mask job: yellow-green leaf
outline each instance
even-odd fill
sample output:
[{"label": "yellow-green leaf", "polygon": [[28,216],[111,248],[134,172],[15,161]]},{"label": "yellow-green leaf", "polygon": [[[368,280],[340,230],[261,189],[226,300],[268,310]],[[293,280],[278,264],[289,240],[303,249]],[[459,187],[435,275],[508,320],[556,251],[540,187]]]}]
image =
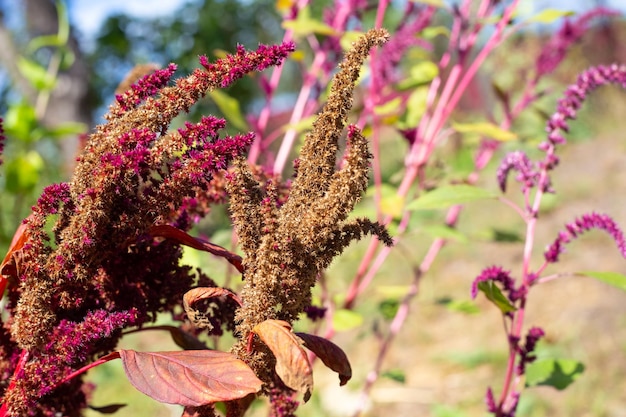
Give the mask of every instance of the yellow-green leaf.
[{"label": "yellow-green leaf", "polygon": [[497,285],[492,281],[481,281],[477,286],[480,291],[484,293],[488,300],[489,300],[504,313],[512,312],[517,310],[517,308],[511,304],[511,303],[503,294]]},{"label": "yellow-green leaf", "polygon": [[309,6],[300,10],[296,19],[285,21],[281,24],[284,29],[289,29],[293,31],[294,35],[302,37],[312,34],[324,35],[328,36],[336,34],[336,31],[330,26],[317,19],[312,18]]},{"label": "yellow-green leaf", "polygon": [[232,126],[241,131],[246,131],[250,130],[248,125],[241,111],[239,103],[236,99],[231,97],[222,91],[218,90],[208,92],[209,95],[214,101],[227,120]]},{"label": "yellow-green leaf", "polygon": [[525,374],[526,380],[526,386],[531,386],[544,385],[551,386],[559,390],[563,390],[577,379],[583,372],[585,368],[584,364],[575,360],[567,359],[541,358],[527,365]]},{"label": "yellow-green leaf", "polygon": [[374,113],[379,116],[388,115],[398,112],[400,108],[402,101],[401,97],[396,97],[396,98],[374,107]]},{"label": "yellow-green leaf", "polygon": [[22,76],[24,76],[36,90],[40,91],[45,90],[51,90],[55,85],[55,81],[54,77],[47,73],[47,69],[36,62],[23,57],[18,57],[17,66]]},{"label": "yellow-green leaf", "polygon": [[509,131],[505,130],[494,124],[487,122],[480,122],[476,123],[453,123],[453,127],[458,133],[475,134],[489,137],[498,141],[509,141],[517,139],[517,135]]},{"label": "yellow-green leaf", "polygon": [[626,291],[626,276],[618,273],[613,272],[593,271],[585,271],[577,274],[594,278],[598,280],[618,288],[622,290]]},{"label": "yellow-green leaf", "polygon": [[495,198],[499,195],[495,193],[481,188],[463,184],[455,185],[440,187],[421,196],[407,205],[407,210],[427,210],[447,208],[455,205],[462,204],[474,201]]},{"label": "yellow-green leaf", "polygon": [[353,329],[360,326],[363,322],[363,316],[360,314],[351,310],[341,309],[334,312],[332,321],[334,329],[338,331],[345,331]]},{"label": "yellow-green leaf", "polygon": [[421,85],[430,83],[438,74],[439,69],[437,65],[431,61],[427,61],[425,60],[413,65],[409,72],[408,77],[400,82],[398,85],[398,89],[402,91],[411,89]]},{"label": "yellow-green leaf", "polygon": [[568,10],[561,10],[552,8],[548,8],[531,17],[527,22],[548,24],[553,22],[560,18],[575,15],[575,12]]},{"label": "yellow-green leaf", "polygon": [[341,36],[340,40],[340,44],[342,48],[342,50],[346,51],[350,49],[351,49],[353,43],[359,39],[363,34],[363,32],[357,31],[347,31]]},{"label": "yellow-green leaf", "polygon": [[283,131],[288,131],[286,130],[292,129],[299,133],[311,130],[314,122],[317,118],[317,114],[303,119],[295,123],[291,123],[284,126]]},{"label": "yellow-green leaf", "polygon": [[438,224],[429,224],[419,229],[435,238],[443,238],[443,239],[456,241],[460,243],[467,243],[469,240],[465,234],[456,229],[446,225]]}]

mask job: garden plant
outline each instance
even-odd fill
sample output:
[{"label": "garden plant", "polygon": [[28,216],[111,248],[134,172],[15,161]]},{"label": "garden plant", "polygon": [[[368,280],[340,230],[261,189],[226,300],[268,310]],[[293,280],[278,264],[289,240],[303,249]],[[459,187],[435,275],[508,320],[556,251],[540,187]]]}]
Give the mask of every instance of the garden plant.
[{"label": "garden plant", "polygon": [[[617,12],[599,7],[581,16],[553,9],[519,20],[520,1],[409,2],[398,6],[387,2],[335,1],[317,17],[306,0],[276,2],[283,19],[284,38],[273,45],[241,46],[215,60],[199,56],[199,67],[189,74],[176,74],[177,65],[139,66],[122,82],[102,123],[82,137],[71,179],[46,186],[27,216],[12,226],[16,231],[1,266],[2,322],[0,329],[0,416],[80,416],[88,408],[104,413],[125,412],[114,398],[107,407],[89,403],[95,386],[85,381],[87,371],[111,361],[121,361],[127,378],[136,389],[158,401],[183,406],[182,416],[244,416],[255,402],[265,401],[270,416],[293,416],[314,395],[313,366],[318,360],[337,374],[339,385],[360,384],[361,392],[354,416],[366,414],[369,395],[384,371],[384,361],[404,328],[421,285],[448,242],[460,238],[457,226],[465,206],[480,200],[494,200],[493,210],[513,210],[523,222],[520,265],[486,264],[467,289],[472,298],[485,297],[501,315],[507,347],[504,375],[483,390],[486,410],[496,417],[514,416],[525,388],[538,384],[564,388],[583,371],[582,363],[555,359],[537,360],[536,348],[546,331],[526,321],[528,302],[536,285],[582,273],[625,290],[626,277],[615,272],[568,272],[555,267],[570,242],[591,229],[603,230],[616,242],[617,252],[626,258],[626,240],[610,213],[579,213],[552,241],[538,242],[542,201],[556,191],[551,179],[571,125],[589,94],[604,84],[626,87],[626,66],[610,63],[589,68],[572,80],[545,121],[541,141],[522,141],[515,125],[547,94],[557,94],[545,79],[555,72],[570,48],[603,19],[620,19]],[[21,69],[38,93],[37,103],[9,103],[0,144],[21,143],[3,155],[5,185],[21,207],[40,182],[40,141],[80,131],[80,124],[45,127],[38,122],[68,54],[63,3],[59,3],[59,34],[32,40],[30,50],[52,49],[45,64],[25,55]],[[388,325],[375,331],[380,342],[373,365],[362,381],[351,381],[354,366],[367,367],[370,363],[354,363],[334,340],[339,316],[346,318],[382,280],[381,271],[393,250],[411,253],[410,274],[401,278],[403,292],[383,306]],[[557,22],[559,26],[544,44],[530,68],[510,68],[524,75],[523,84],[500,85],[493,80],[495,103],[482,109],[482,118],[463,119],[463,102],[497,49],[533,25]],[[142,351],[118,348],[123,336],[159,329],[181,348],[175,351]],[[220,207],[228,207],[232,246],[202,236],[196,226]],[[246,115],[228,87],[248,75],[258,81],[264,99]],[[360,262],[352,277],[337,277],[326,269],[352,242],[363,240]],[[212,264],[229,264],[223,277],[186,264],[182,254],[197,250]],[[196,122],[179,118],[208,95],[224,116],[202,115]],[[470,167],[458,172],[441,160],[441,149],[452,141]],[[293,95],[279,89],[286,70],[298,70],[302,80]],[[413,251],[405,239],[414,232],[427,244],[425,251]],[[397,153],[398,146],[404,151],[400,162],[386,163],[385,152]],[[281,102],[290,100],[288,118],[282,117]],[[485,177],[495,165],[496,188]],[[154,324],[166,314],[170,324]],[[431,215],[445,209],[445,216]]]}]

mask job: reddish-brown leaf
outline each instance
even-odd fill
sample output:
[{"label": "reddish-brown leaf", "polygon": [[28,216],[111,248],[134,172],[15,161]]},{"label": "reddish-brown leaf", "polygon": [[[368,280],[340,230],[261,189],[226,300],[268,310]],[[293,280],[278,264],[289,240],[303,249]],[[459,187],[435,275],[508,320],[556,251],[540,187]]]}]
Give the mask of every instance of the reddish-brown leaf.
[{"label": "reddish-brown leaf", "polygon": [[244,416],[246,412],[257,396],[251,395],[251,394],[243,398],[233,401],[225,402],[226,408],[226,417],[240,417]]},{"label": "reddish-brown leaf", "polygon": [[131,350],[119,350],[127,377],[133,386],[143,393],[160,402],[190,406],[199,406],[221,401],[228,401],[244,397],[251,393],[256,393],[261,387],[262,383],[248,366],[230,353],[217,351],[203,350],[163,352],[138,352]]},{"label": "reddish-brown leaf", "polygon": [[1,297],[8,284],[9,279],[17,280],[18,271],[17,271],[19,259],[19,254],[29,237],[28,232],[28,225],[24,223],[21,223],[14,235],[8,251],[0,265],[0,297]]},{"label": "reddish-brown leaf", "polygon": [[212,298],[227,297],[236,302],[238,306],[242,306],[242,301],[236,294],[226,289],[218,287],[199,287],[188,291],[183,297],[183,307],[190,321],[196,326],[203,328],[204,325],[202,315],[204,312],[194,307],[194,304],[199,301]]},{"label": "reddish-brown leaf", "polygon": [[183,298],[183,303],[185,310],[193,306],[194,303],[201,300],[212,298],[225,296],[231,299],[236,302],[240,306],[242,306],[242,302],[238,295],[227,289],[219,287],[199,287],[190,290],[186,292]]},{"label": "reddish-brown leaf", "polygon": [[267,320],[255,326],[253,330],[270,349],[276,358],[276,372],[283,382],[289,387],[304,394],[305,403],[310,398],[313,385],[312,367],[308,359],[308,355],[301,345],[301,341],[292,331],[291,327],[288,322],[277,320]]},{"label": "reddish-brown leaf", "polygon": [[148,231],[151,236],[156,237],[160,237],[172,240],[176,242],[193,248],[199,250],[205,251],[224,258],[236,268],[239,272],[243,273],[244,270],[241,256],[237,255],[218,245],[212,243],[201,238],[196,238],[181,230],[171,225],[164,224],[153,226]]},{"label": "reddish-brown leaf", "polygon": [[327,367],[339,374],[340,385],[344,385],[351,379],[352,373],[351,366],[347,357],[343,350],[338,346],[325,338],[304,333],[295,333],[304,342],[304,346],[318,356]]},{"label": "reddish-brown leaf", "polygon": [[98,407],[94,406],[89,406],[89,408],[102,414],[113,414],[120,410],[122,408],[128,406],[125,404],[110,404],[110,405]]}]

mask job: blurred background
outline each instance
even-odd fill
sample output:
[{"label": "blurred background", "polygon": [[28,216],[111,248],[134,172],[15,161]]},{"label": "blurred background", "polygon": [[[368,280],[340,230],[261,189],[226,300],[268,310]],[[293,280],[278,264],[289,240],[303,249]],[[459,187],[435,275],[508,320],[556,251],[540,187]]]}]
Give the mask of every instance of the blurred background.
[{"label": "blurred background", "polygon": [[[178,64],[178,74],[190,73],[197,65],[197,56],[220,57],[239,43],[253,49],[258,43],[280,43],[283,33],[280,1],[271,0],[164,0],[66,1],[67,21],[60,20],[55,3],[49,0],[0,1],[0,114],[4,115],[7,139],[0,169],[0,249],[5,252],[17,225],[26,216],[44,185],[69,179],[81,134],[101,122],[118,84],[135,64]],[[468,307],[470,283],[482,268],[497,262],[515,271],[519,268],[524,225],[514,213],[495,201],[468,206],[458,226],[467,239],[451,242],[423,282],[411,316],[385,363],[385,374],[373,390],[368,416],[485,416],[483,399],[486,386],[501,387],[507,349],[499,313],[483,299]],[[565,278],[536,288],[530,298],[528,323],[540,325],[548,332],[542,350],[584,362],[587,371],[568,389],[534,388],[524,392],[518,416],[565,416],[626,417],[626,294],[589,278]],[[621,224],[626,226],[626,119],[626,95],[617,88],[606,88],[594,94],[572,126],[571,142],[560,151],[562,162],[553,179],[557,194],[550,197],[542,210],[538,249],[550,243],[562,226],[576,216],[594,210],[611,214]],[[310,404],[301,408],[300,416],[349,416],[378,347],[377,328],[388,324],[390,292],[405,285],[411,274],[411,258],[419,259],[428,245],[416,234],[405,239],[377,277],[379,281],[355,309],[361,320],[347,325],[334,340],[348,352],[356,376],[346,387],[338,388],[335,375],[321,367],[316,368],[316,392]],[[626,62],[626,27],[622,18],[599,20],[550,78],[548,94],[538,103],[535,116],[524,118],[513,128],[530,138],[541,137],[546,114],[551,114],[565,86],[574,82],[578,73],[592,64]],[[493,105],[492,79],[508,85],[517,82],[515,69],[530,64],[548,38],[561,25],[561,21],[533,25],[500,47],[480,72],[471,94],[458,111],[468,113]],[[180,416],[180,407],[162,405],[136,392],[126,380],[120,363],[110,363],[90,372],[89,377],[97,386],[92,403],[97,406],[113,403],[129,404],[116,413],[123,416]],[[611,239],[600,233],[591,233],[573,244],[558,266],[559,271],[604,270],[626,273],[626,265]],[[519,20],[550,7],[582,13],[600,5],[626,11],[624,1],[526,1],[521,3]],[[366,244],[353,245],[328,271],[339,294],[357,268]],[[229,95],[238,99],[244,114],[254,113],[264,97],[256,79],[246,78],[228,90]],[[138,350],[176,349],[173,344],[160,334],[132,335],[124,342]],[[200,233],[228,242],[229,223],[224,210],[200,225]],[[67,27],[67,40],[62,56],[57,56],[52,45],[34,49],[29,42],[35,37],[59,33],[60,22]],[[388,139],[386,156],[390,170],[400,170],[406,145],[396,137]],[[281,92],[287,104],[302,81],[294,66],[281,80]],[[192,119],[208,112],[220,114],[217,104],[207,99],[188,116]],[[464,163],[452,145],[437,153],[441,161]],[[36,64],[49,69],[56,58],[57,78],[52,89]],[[483,183],[495,190],[495,165],[486,170]],[[201,255],[189,254],[189,260],[219,274]],[[320,16],[328,1],[313,1],[311,15]],[[402,11],[403,1],[391,2],[391,20]]]}]

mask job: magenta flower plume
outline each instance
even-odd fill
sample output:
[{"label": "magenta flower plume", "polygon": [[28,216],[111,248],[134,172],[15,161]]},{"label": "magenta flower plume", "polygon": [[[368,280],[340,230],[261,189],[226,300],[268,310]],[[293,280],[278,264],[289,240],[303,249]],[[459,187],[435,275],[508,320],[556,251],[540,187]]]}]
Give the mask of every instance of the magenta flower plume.
[{"label": "magenta flower plume", "polygon": [[498,183],[502,192],[506,192],[506,183],[508,175],[511,170],[517,171],[516,180],[522,184],[523,192],[535,186],[537,182],[539,175],[533,164],[525,153],[521,151],[515,151],[506,155],[497,170],[497,177]]},{"label": "magenta flower plume", "polygon": [[[610,84],[616,84],[626,89],[626,66],[614,64],[609,66],[602,66],[592,67],[580,74],[575,84],[568,87],[563,98],[559,100],[557,107],[557,112],[552,115],[548,121],[546,129],[548,136],[548,141],[541,144],[539,148],[546,150],[553,146],[567,142],[559,131],[568,132],[569,128],[567,121],[575,119],[578,111],[588,94],[603,85]],[[548,160],[548,164],[552,163]]]},{"label": "magenta flower plume", "polygon": [[536,77],[537,79],[546,74],[553,72],[556,68],[564,59],[568,50],[574,43],[578,42],[587,31],[592,20],[599,17],[620,16],[619,12],[605,8],[598,7],[580,16],[575,20],[565,19],[563,25],[545,45],[541,53],[536,62]]},{"label": "magenta flower plume", "polygon": [[517,375],[522,375],[525,373],[526,365],[533,362],[537,358],[534,354],[535,349],[538,342],[545,334],[542,328],[536,327],[532,327],[527,333],[525,345],[522,347],[518,348],[520,356],[520,360],[517,366],[516,371]]},{"label": "magenta flower plume", "polygon": [[564,250],[564,246],[583,233],[592,229],[600,229],[605,231],[614,239],[621,254],[626,258],[626,240],[624,239],[623,232],[612,218],[604,214],[593,213],[586,214],[565,226],[566,230],[561,231],[556,239],[544,252],[544,256],[547,262],[552,263],[557,262],[559,256]]},{"label": "magenta flower plume", "polygon": [[[14,282],[8,286],[7,309],[9,314],[2,327],[10,330],[10,335],[0,332],[0,339],[10,336],[9,351],[0,351],[8,360],[0,361],[0,375],[13,376],[0,401],[11,415],[78,415],[86,405],[82,376],[65,378],[99,356],[114,350],[124,327],[141,326],[154,320],[157,314],[181,308],[183,294],[195,285],[215,286],[214,282],[190,267],[181,264],[182,249],[177,242],[152,235],[154,225],[175,225],[187,231],[194,221],[207,213],[212,202],[225,197],[223,177],[230,162],[244,153],[255,136],[251,133],[232,136],[219,134],[225,126],[224,120],[209,116],[176,130],[168,130],[173,118],[186,111],[209,91],[228,85],[249,72],[281,63],[294,44],[260,47],[254,52],[239,47],[236,53],[211,64],[202,59],[203,67],[167,86],[176,68],[172,65],[147,75],[144,68],[126,78],[137,81],[117,96],[104,123],[96,128],[87,141],[70,182],[48,186],[25,222],[27,242],[20,251]],[[29,357],[23,368],[17,369],[17,357]]]},{"label": "magenta flower plume", "polygon": [[252,52],[246,51],[244,47],[240,45],[237,46],[237,51],[235,55],[230,55],[223,59],[219,60],[214,63],[210,63],[206,56],[199,56],[199,63],[208,71],[201,74],[211,77],[211,84],[215,80],[219,80],[219,86],[223,88],[228,86],[251,71],[261,71],[270,66],[277,65],[291,52],[295,49],[295,44],[288,42],[280,45],[273,45],[269,46],[260,44],[256,51]]},{"label": "magenta flower plume", "polygon": [[129,89],[123,94],[117,94],[115,98],[120,109],[124,112],[136,107],[147,98],[155,94],[168,83],[177,68],[177,65],[171,63],[164,69],[157,70],[152,73],[145,76],[135,83],[131,85]]},{"label": "magenta flower plume", "polygon": [[496,413],[497,412],[497,408],[492,388],[488,387],[485,397],[485,401],[487,408],[488,411],[492,413]]},{"label": "magenta flower plume", "polygon": [[471,294],[472,298],[476,297],[478,293],[478,283],[486,281],[493,281],[498,282],[502,284],[504,290],[512,290],[514,287],[514,279],[510,275],[510,271],[504,271],[501,267],[497,266],[490,266],[492,267],[485,268],[478,277],[476,277],[472,284],[471,290]]}]

